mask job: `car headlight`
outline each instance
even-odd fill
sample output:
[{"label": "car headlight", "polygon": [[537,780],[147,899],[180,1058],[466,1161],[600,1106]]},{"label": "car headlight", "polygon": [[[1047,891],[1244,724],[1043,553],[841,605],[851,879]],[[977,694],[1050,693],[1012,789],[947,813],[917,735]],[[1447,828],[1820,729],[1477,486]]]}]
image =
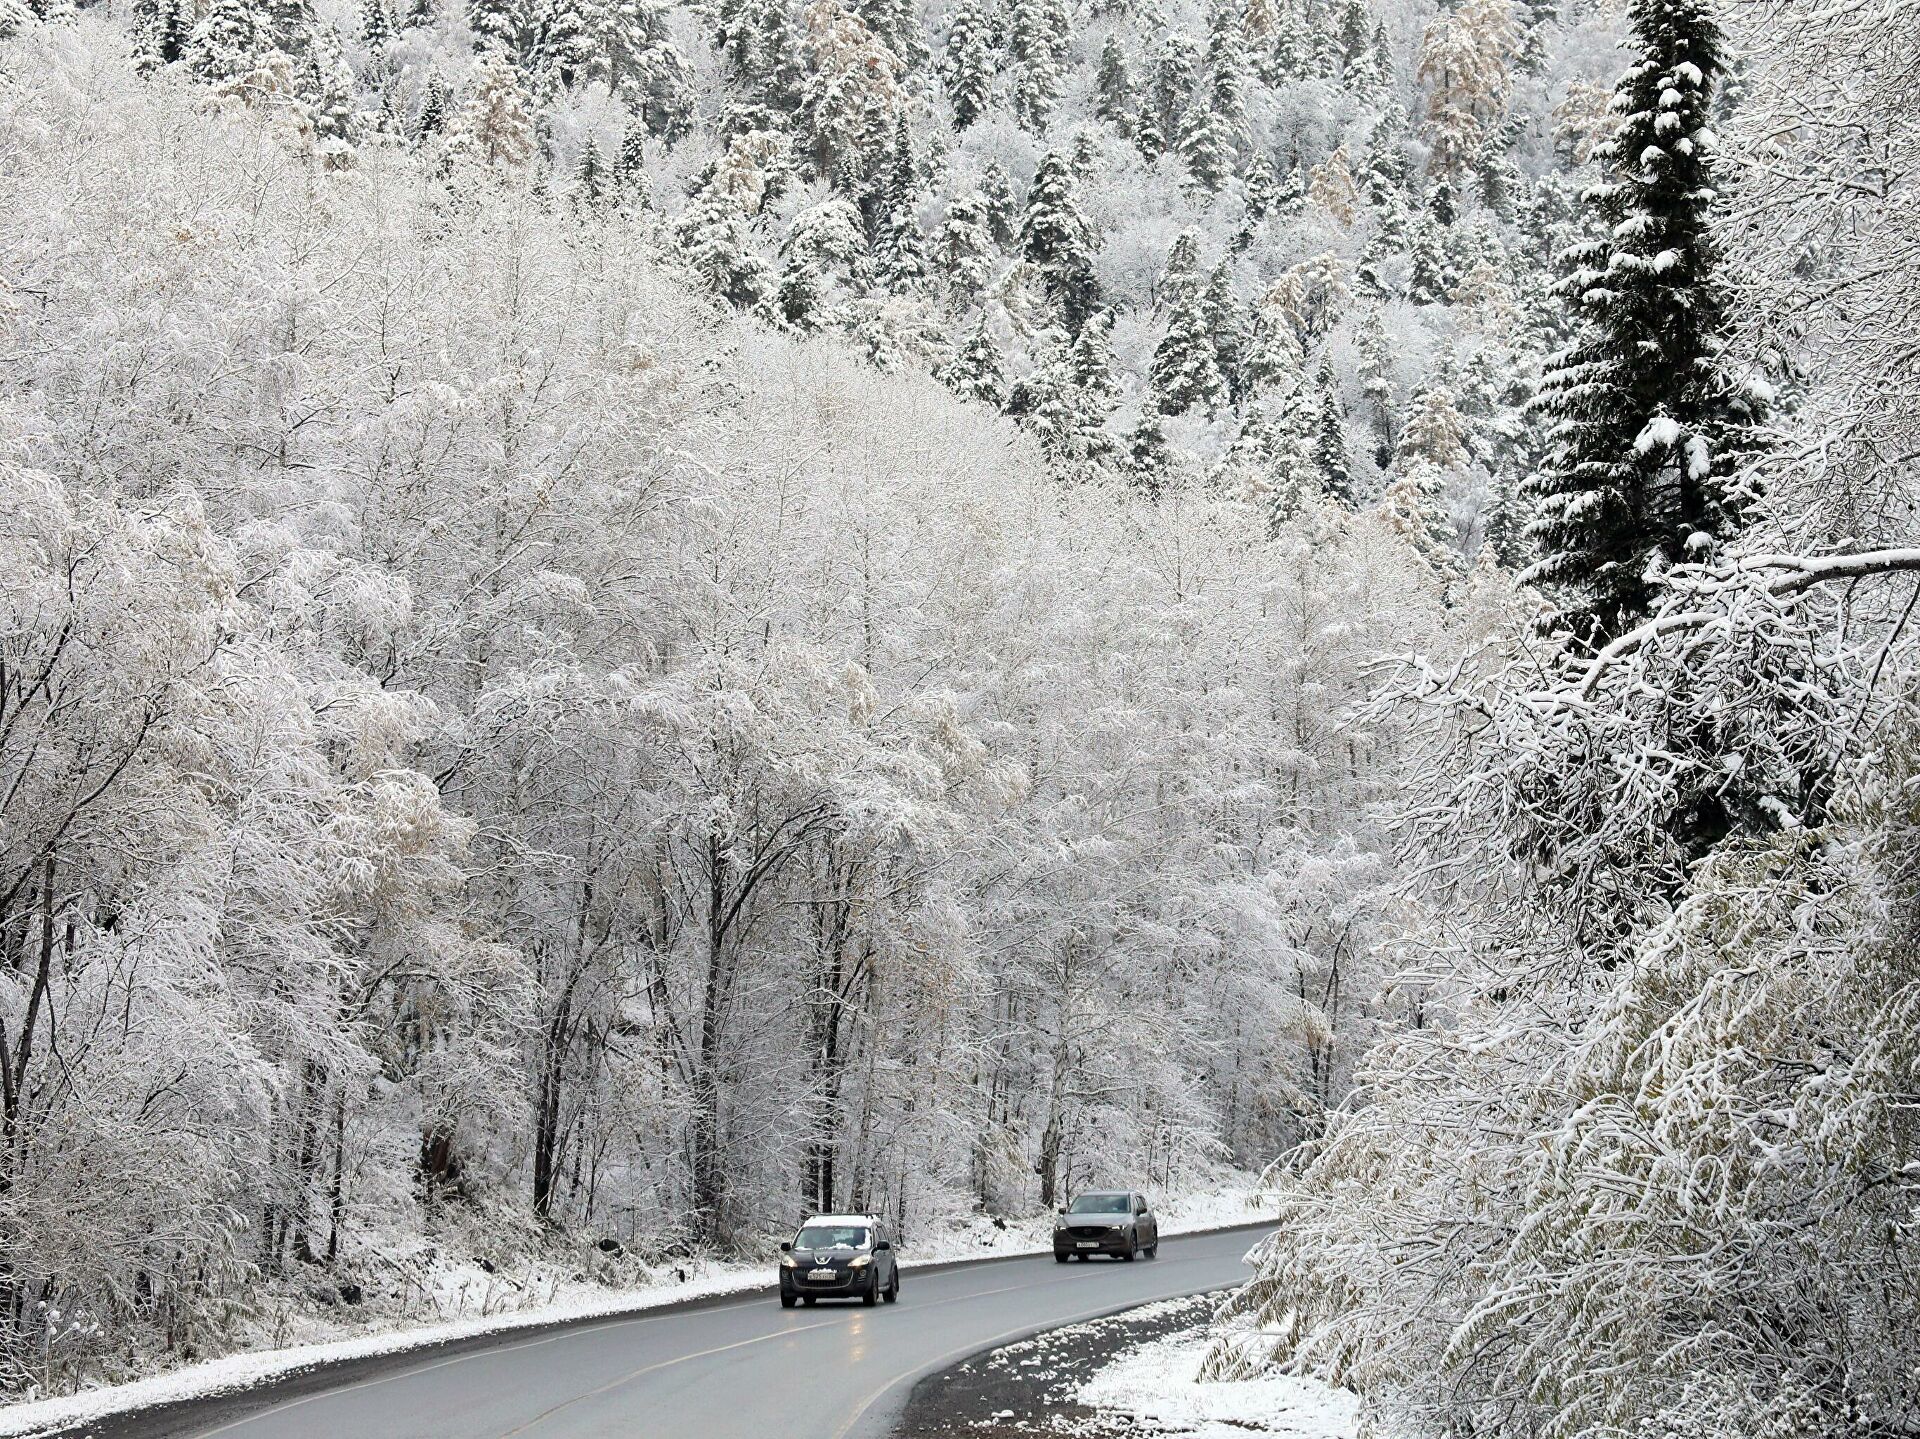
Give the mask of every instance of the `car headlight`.
[{"label": "car headlight", "polygon": [[780,1262],[781,1267],[790,1269],[798,1267],[798,1260],[790,1253],[782,1255]]},{"label": "car headlight", "polygon": [[872,1255],[860,1255],[852,1259],[849,1264],[849,1269],[858,1269],[870,1266],[873,1262]]}]

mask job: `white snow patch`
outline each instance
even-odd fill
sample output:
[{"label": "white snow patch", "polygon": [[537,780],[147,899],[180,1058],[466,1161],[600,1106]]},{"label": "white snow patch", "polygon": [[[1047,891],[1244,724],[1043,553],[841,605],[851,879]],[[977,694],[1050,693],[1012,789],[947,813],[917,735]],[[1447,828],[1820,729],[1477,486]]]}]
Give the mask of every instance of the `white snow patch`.
[{"label": "white snow patch", "polygon": [[1678,422],[1667,416],[1656,416],[1648,422],[1635,440],[1635,450],[1644,454],[1655,448],[1669,449],[1678,442],[1681,432]]},{"label": "white snow patch", "polygon": [[1101,1370],[1078,1391],[1079,1403],[1148,1421],[1183,1439],[1243,1439],[1251,1431],[1277,1439],[1353,1439],[1358,1430],[1359,1402],[1355,1395],[1314,1380],[1283,1375],[1242,1381],[1200,1382],[1197,1377],[1208,1342],[1205,1333],[1183,1333],[1143,1344]]}]

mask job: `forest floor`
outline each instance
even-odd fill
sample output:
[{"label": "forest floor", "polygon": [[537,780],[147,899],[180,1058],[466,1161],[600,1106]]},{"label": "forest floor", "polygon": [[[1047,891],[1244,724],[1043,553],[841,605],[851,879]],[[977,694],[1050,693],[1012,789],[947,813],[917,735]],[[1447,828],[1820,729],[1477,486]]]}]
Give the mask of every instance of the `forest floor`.
[{"label": "forest floor", "polygon": [[1286,1439],[1353,1439],[1358,1407],[1352,1396],[1314,1381],[1281,1377],[1234,1383],[1197,1383],[1196,1378],[1217,1296],[1206,1295],[1154,1304],[1103,1319],[1052,1331],[980,1354],[917,1384],[894,1439],[1246,1439],[1250,1434]]}]

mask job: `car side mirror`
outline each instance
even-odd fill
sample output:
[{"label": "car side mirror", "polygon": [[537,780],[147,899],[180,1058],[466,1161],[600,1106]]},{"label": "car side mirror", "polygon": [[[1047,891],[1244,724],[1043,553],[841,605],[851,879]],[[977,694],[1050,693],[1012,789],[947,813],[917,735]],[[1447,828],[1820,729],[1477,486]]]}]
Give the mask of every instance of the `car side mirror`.
[{"label": "car side mirror", "polygon": [[790,1253],[792,1250],[792,1243],[784,1241],[780,1243],[779,1248],[782,1253]]},{"label": "car side mirror", "polygon": [[892,1248],[890,1241],[884,1240],[880,1240],[875,1243],[874,1248],[875,1252],[889,1252]]}]

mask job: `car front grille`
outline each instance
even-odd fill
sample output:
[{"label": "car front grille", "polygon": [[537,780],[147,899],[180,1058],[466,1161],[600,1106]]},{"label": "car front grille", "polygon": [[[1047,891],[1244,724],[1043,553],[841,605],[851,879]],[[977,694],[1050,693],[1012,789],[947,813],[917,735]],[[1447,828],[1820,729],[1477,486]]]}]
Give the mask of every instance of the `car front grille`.
[{"label": "car front grille", "polygon": [[1108,1226],[1102,1225],[1096,1226],[1076,1225],[1069,1226],[1067,1231],[1074,1239],[1102,1239],[1110,1237],[1114,1231]]}]

